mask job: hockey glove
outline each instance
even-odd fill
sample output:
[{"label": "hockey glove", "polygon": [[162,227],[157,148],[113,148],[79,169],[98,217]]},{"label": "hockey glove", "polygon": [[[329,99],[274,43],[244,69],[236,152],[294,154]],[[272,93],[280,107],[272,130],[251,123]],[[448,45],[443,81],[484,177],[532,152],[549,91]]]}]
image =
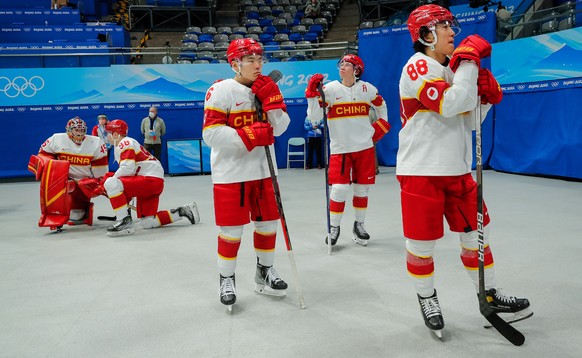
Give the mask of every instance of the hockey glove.
[{"label": "hockey glove", "polygon": [[389,123],[385,120],[381,118],[375,122],[371,125],[373,126],[375,131],[373,136],[372,139],[375,144],[378,141],[389,131],[391,127]]},{"label": "hockey glove", "polygon": [[308,84],[305,93],[306,98],[313,98],[319,96],[320,96],[320,94],[318,90],[319,85],[321,84],[324,78],[325,77],[321,74],[315,74],[309,79]]},{"label": "hockey glove", "polygon": [[103,187],[100,183],[99,179],[95,178],[84,178],[79,180],[77,184],[81,190],[88,198],[92,198],[96,197],[100,195],[105,195],[105,191]]},{"label": "hockey glove", "polygon": [[286,111],[286,106],[283,100],[283,97],[279,88],[277,84],[268,76],[258,75],[260,76],[256,79],[251,87],[251,91],[255,94],[256,97],[262,104],[263,109],[265,112],[270,110],[277,109],[281,109]]},{"label": "hockey glove", "polygon": [[489,57],[491,53],[491,46],[488,41],[477,35],[470,35],[464,39],[454,51],[451,58],[449,65],[452,71],[455,72],[462,61],[467,61],[469,60],[474,61],[480,68],[480,59]]},{"label": "hockey glove", "polygon": [[237,130],[238,135],[240,136],[248,151],[252,151],[256,146],[266,146],[274,143],[273,127],[269,123],[259,122],[255,122],[249,126],[245,126]]},{"label": "hockey glove", "polygon": [[500,86],[493,75],[490,70],[486,69],[480,69],[479,73],[478,82],[478,93],[481,97],[481,103],[485,104],[489,103],[494,105],[499,103],[502,99],[502,91]]}]

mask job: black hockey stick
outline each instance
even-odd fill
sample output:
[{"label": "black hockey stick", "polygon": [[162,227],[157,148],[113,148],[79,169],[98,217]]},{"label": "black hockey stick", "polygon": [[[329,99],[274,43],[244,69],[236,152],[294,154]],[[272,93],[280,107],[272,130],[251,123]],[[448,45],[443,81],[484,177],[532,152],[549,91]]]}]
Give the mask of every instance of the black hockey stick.
[{"label": "black hockey stick", "polygon": [[479,291],[478,295],[480,312],[491,324],[497,331],[513,344],[520,347],[525,341],[524,335],[496,314],[488,304],[485,291],[484,266],[484,231],[483,196],[482,163],[482,137],[481,110],[480,97],[475,111],[476,139],[476,160],[477,194],[477,221],[478,243],[479,273]]},{"label": "black hockey stick", "polygon": [[329,164],[328,122],[326,110],[326,100],[324,91],[322,83],[318,83],[318,90],[322,100],[323,120],[324,126],[323,137],[324,153],[325,177],[326,199],[326,207],[327,229],[328,255],[332,255],[332,244],[330,236],[331,234],[330,203],[329,176],[328,170]]},{"label": "black hockey stick", "polygon": [[[265,151],[276,200],[278,209],[280,214],[280,219],[288,253],[289,259],[290,261],[297,294],[299,299],[299,303],[301,310],[306,308],[299,282],[297,269],[291,242],[283,208],[279,186],[276,174],[274,168],[273,160],[271,155],[270,146],[265,146]],[[257,114],[259,122],[267,122],[267,119],[264,115],[261,102],[256,98],[255,102],[257,111]],[[268,75],[276,83],[282,76],[282,72],[275,70]]]},{"label": "black hockey stick", "polygon": [[[101,221],[116,221],[118,217],[114,216],[98,216],[97,219]],[[131,204],[128,204],[128,215],[131,215],[131,210],[133,210],[137,211],[136,206]]]}]

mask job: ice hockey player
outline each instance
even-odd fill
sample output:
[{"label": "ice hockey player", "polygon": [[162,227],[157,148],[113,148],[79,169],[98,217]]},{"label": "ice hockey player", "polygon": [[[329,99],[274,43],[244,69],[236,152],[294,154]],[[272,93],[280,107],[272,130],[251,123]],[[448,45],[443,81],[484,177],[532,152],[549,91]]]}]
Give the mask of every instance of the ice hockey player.
[{"label": "ice hockey player", "polygon": [[48,227],[59,232],[64,224],[73,225],[85,224],[92,225],[93,215],[93,204],[90,199],[97,195],[88,195],[82,190],[84,182],[97,182],[108,172],[107,151],[106,146],[100,138],[86,134],[87,130],[86,123],[78,117],[69,120],[66,125],[66,133],[55,133],[42,144],[37,155],[32,155],[29,162],[28,169],[35,174],[37,180],[41,180],[41,217],[38,224],[41,227]]},{"label": "ice hockey player", "polygon": [[[354,209],[355,219],[353,226],[353,241],[359,245],[366,246],[370,237],[364,226],[368,202],[369,187],[375,183],[375,154],[374,143],[381,139],[391,128],[387,120],[387,110],[385,101],[373,85],[360,79],[364,72],[364,64],[361,58],[350,53],[341,59],[338,65],[341,81],[332,81],[323,87],[326,104],[322,103],[318,87],[324,78],[322,74],[314,74],[310,79],[305,93],[308,103],[307,116],[314,124],[323,118],[322,106],[327,107],[330,147],[330,152],[328,177],[331,190],[329,199],[330,217],[330,233],[331,245],[335,245],[340,235],[340,225],[345,206],[345,201],[351,186],[353,190],[352,204]],[[376,112],[378,120],[371,124],[369,114],[371,106]],[[324,242],[328,243],[327,236]]]},{"label": "ice hockey player", "polygon": [[[204,110],[203,139],[211,148],[211,162],[216,224],[218,228],[218,268],[220,276],[219,300],[231,310],[236,300],[235,271],[244,225],[252,221],[254,225],[253,239],[257,262],[255,280],[255,291],[266,295],[285,296],[287,285],[273,267],[275,255],[277,224],[280,217],[266,155],[265,145],[269,148],[274,159],[274,136],[278,136],[286,130],[290,122],[280,89],[270,77],[261,74],[264,61],[262,46],[252,38],[232,40],[227,50],[227,59],[235,74],[233,78],[216,82],[207,91]],[[255,99],[262,103],[264,122],[258,121]]]},{"label": "ice hockey player", "polygon": [[[399,134],[399,146],[396,172],[401,188],[401,201],[404,235],[406,239],[407,259],[407,270],[414,283],[425,325],[440,337],[444,322],[434,283],[434,268],[433,255],[436,242],[444,235],[443,215],[452,231],[459,233],[461,250],[460,257],[478,292],[478,282],[477,185],[471,174],[472,154],[472,132],[475,128],[474,110],[480,101],[482,108],[482,121],[492,104],[500,103],[502,96],[501,89],[490,71],[480,67],[481,60],[491,54],[491,44],[477,35],[470,35],[454,49],[455,30],[458,24],[452,14],[446,9],[437,5],[432,4],[419,7],[410,14],[408,24],[415,53],[404,66],[399,84],[402,128]],[[498,287],[494,274],[494,262],[489,243],[489,217],[485,207],[484,212],[484,250],[485,284],[487,299],[492,309],[510,323],[529,317],[533,314],[528,308],[530,304],[527,299],[507,295]]]},{"label": "ice hockey player", "polygon": [[150,229],[173,223],[185,217],[193,224],[199,223],[200,217],[195,202],[169,210],[158,211],[159,200],[164,188],[164,171],[160,162],[140,145],[138,141],[128,136],[128,125],[122,120],[116,119],[107,123],[106,129],[110,143],[114,146],[114,153],[115,159],[119,164],[118,170],[114,173],[108,173],[103,185],[117,218],[117,222],[107,229],[107,236],[120,236],[134,233],[133,222],[128,204],[132,198],[136,198],[136,206],[137,216],[140,220],[140,225],[145,229]]}]

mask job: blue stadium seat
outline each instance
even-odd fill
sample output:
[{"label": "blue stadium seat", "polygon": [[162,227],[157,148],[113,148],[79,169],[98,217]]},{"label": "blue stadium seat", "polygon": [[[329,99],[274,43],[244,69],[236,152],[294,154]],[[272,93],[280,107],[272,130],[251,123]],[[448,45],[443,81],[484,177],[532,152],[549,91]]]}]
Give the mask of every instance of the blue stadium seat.
[{"label": "blue stadium seat", "polygon": [[274,35],[278,33],[277,28],[274,26],[267,26],[263,27],[263,33],[266,33]]},{"label": "blue stadium seat", "polygon": [[197,38],[199,39],[199,43],[206,43],[210,42],[211,43],[214,41],[213,36],[212,34],[202,34]]},{"label": "blue stadium seat", "polygon": [[259,26],[262,27],[267,26],[271,26],[273,23],[273,19],[264,17],[259,19]]},{"label": "blue stadium seat", "polygon": [[319,38],[317,33],[309,32],[308,32],[304,34],[303,39],[304,41],[308,41],[312,43],[319,43]]},{"label": "blue stadium seat", "polygon": [[300,33],[290,33],[289,36],[289,40],[292,41],[296,42],[296,43],[303,40],[303,35]]},{"label": "blue stadium seat", "polygon": [[323,32],[323,27],[320,25],[311,25],[308,30],[308,32],[318,33],[317,34],[320,40],[323,39],[324,31]]},{"label": "blue stadium seat", "polygon": [[261,43],[265,43],[272,42],[274,39],[273,34],[265,33],[263,33],[259,35],[259,40]]}]

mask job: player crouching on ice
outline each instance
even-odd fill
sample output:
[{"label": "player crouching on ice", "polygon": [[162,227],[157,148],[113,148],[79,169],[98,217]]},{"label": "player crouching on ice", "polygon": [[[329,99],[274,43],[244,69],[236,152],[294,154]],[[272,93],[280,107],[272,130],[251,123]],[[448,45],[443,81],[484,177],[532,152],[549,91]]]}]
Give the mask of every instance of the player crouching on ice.
[{"label": "player crouching on ice", "polygon": [[150,229],[173,223],[185,216],[193,225],[201,220],[195,202],[170,210],[158,211],[159,198],[164,188],[164,171],[161,163],[134,139],[127,136],[128,132],[128,125],[122,120],[116,119],[108,123],[106,127],[109,141],[114,147],[114,156],[119,165],[118,170],[114,173],[107,173],[103,186],[108,196],[118,221],[107,229],[107,236],[120,236],[134,233],[133,223],[128,204],[132,198],[136,198],[136,206],[137,216],[140,220],[140,225],[145,229]]},{"label": "player crouching on ice", "polygon": [[[401,114],[402,128],[399,134],[396,174],[400,183],[403,225],[407,251],[407,270],[414,283],[420,307],[426,326],[440,337],[444,322],[434,284],[434,264],[433,259],[435,244],[444,234],[443,215],[452,231],[459,233],[461,250],[460,258],[475,286],[479,291],[479,253],[477,225],[477,184],[471,175],[472,153],[472,132],[476,127],[473,114],[479,101],[482,108],[482,121],[492,104],[500,103],[502,96],[501,89],[490,71],[479,67],[481,59],[490,56],[492,46],[484,39],[476,35],[468,35],[455,50],[454,43],[456,20],[448,10],[437,5],[431,4],[416,8],[409,17],[408,24],[415,53],[404,66],[400,80]],[[527,299],[506,295],[497,285],[494,274],[494,264],[489,242],[489,215],[484,209],[484,282],[487,300],[492,310],[508,322],[513,322],[530,317],[533,313],[528,308],[530,304]]]},{"label": "player crouching on ice", "polygon": [[106,145],[100,138],[86,134],[87,130],[86,123],[78,117],[68,120],[66,127],[66,133],[56,133],[46,140],[41,146],[37,155],[32,155],[27,168],[41,181],[40,190],[40,196],[41,216],[38,223],[39,227],[48,227],[61,233],[63,224],[73,225],[86,224],[91,226],[93,219],[93,204],[91,198],[101,194],[85,190],[86,187],[97,186],[102,177],[108,172],[108,161]]},{"label": "player crouching on ice", "polygon": [[[264,61],[262,45],[251,38],[233,40],[227,50],[227,59],[235,74],[234,78],[217,82],[207,91],[204,110],[203,139],[211,148],[211,162],[216,224],[218,228],[218,265],[220,277],[220,301],[231,309],[236,300],[235,269],[244,226],[252,220],[254,224],[254,246],[257,258],[255,281],[255,292],[284,297],[287,285],[279,276],[273,267],[275,254],[277,223],[280,218],[266,154],[265,145],[269,148],[274,159],[274,136],[278,136],[286,130],[290,122],[280,89],[270,77],[261,74]],[[258,122],[256,100],[260,100],[267,122]]]}]

